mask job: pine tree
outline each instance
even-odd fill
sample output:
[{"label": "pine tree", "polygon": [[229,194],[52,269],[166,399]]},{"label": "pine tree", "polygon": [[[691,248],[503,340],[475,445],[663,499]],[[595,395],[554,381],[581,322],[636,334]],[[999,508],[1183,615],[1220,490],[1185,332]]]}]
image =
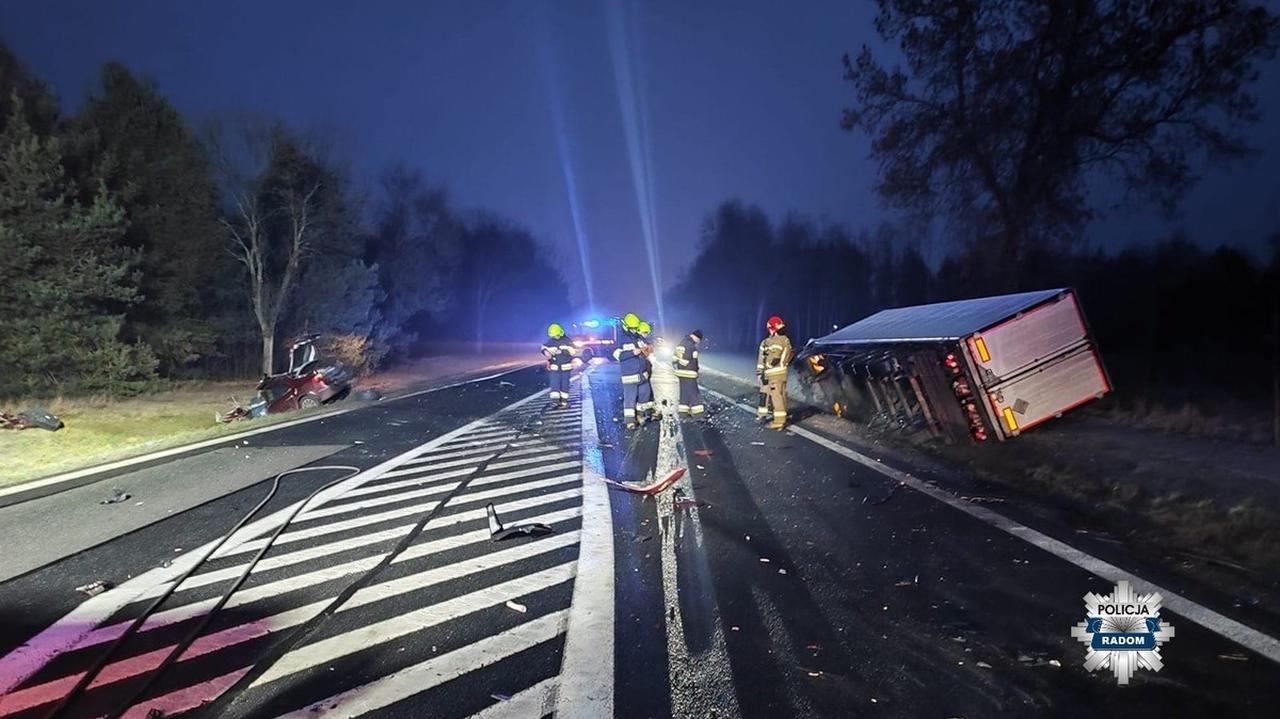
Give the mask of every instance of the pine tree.
[{"label": "pine tree", "polygon": [[214,348],[208,318],[213,315],[207,282],[221,262],[225,271],[235,271],[226,255],[217,216],[216,191],[207,156],[179,113],[151,80],[140,80],[121,64],[112,62],[102,67],[101,88],[90,97],[68,128],[68,171],[79,181],[82,198],[91,198],[103,180],[127,216],[124,245],[141,250],[140,265],[143,275],[140,291],[144,299],[131,307],[127,314],[129,335],[145,340],[162,359],[165,371],[171,374]]},{"label": "pine tree", "polygon": [[125,383],[145,379],[154,371],[155,360],[146,348],[123,343],[119,338],[125,309],[139,300],[136,275],[131,269],[139,254],[119,243],[125,228],[123,214],[102,186],[88,207],[74,200],[74,187],[66,178],[58,138],[38,136],[25,118],[21,99],[13,94],[11,114],[0,135],[0,278],[0,368],[0,394],[66,389],[120,389]]}]

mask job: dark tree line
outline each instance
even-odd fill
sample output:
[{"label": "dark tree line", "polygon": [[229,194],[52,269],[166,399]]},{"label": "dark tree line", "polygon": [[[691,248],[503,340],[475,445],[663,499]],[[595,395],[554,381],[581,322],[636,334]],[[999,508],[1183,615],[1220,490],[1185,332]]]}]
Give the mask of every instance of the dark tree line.
[{"label": "dark tree line", "polygon": [[568,289],[536,237],[512,222],[483,213],[462,212],[414,169],[392,167],[372,191],[359,188],[322,139],[272,120],[235,118],[196,131],[155,86],[114,62],[103,67],[100,83],[74,115],[63,117],[54,96],[0,43],[0,308],[0,396],[61,391],[126,391],[162,378],[236,375],[279,369],[277,343],[304,332],[328,335],[345,358],[365,369],[411,357],[427,343],[443,340],[491,341],[534,338],[542,318],[568,309]]}]

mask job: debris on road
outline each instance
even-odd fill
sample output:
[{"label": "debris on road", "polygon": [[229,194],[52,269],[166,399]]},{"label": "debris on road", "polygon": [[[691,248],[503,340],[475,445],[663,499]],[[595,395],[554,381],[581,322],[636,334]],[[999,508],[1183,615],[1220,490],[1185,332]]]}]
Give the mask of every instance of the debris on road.
[{"label": "debris on road", "polygon": [[508,600],[505,604],[507,608],[522,614],[526,614],[528,610],[526,605],[516,602],[513,600]]},{"label": "debris on road", "polygon": [[899,482],[894,484],[886,494],[873,500],[871,494],[865,495],[862,502],[863,504],[880,505],[890,500],[905,483]]},{"label": "debris on road", "polygon": [[66,426],[60,419],[42,408],[32,408],[17,414],[0,411],[0,429],[19,430],[34,428],[39,428],[51,431],[56,431]]},{"label": "debris on road", "polygon": [[517,536],[541,536],[553,533],[553,529],[547,524],[536,522],[506,526],[501,522],[492,503],[487,503],[486,512],[492,541],[496,542],[501,541]]},{"label": "debris on road", "polygon": [[764,446],[766,442],[760,441],[753,441],[752,440],[751,445],[756,446]]},{"label": "debris on road", "polygon": [[1221,654],[1217,655],[1217,658],[1222,660],[1239,661],[1248,661],[1248,657],[1241,653],[1234,653],[1232,654]]},{"label": "debris on road", "polygon": [[114,488],[112,496],[102,500],[98,503],[101,505],[117,504],[128,500],[131,498],[131,494],[124,492],[119,488]]},{"label": "debris on road", "polygon": [[670,487],[682,477],[688,469],[682,467],[675,470],[665,478],[654,482],[648,485],[639,486],[607,479],[603,480],[609,485],[633,493],[648,495],[654,495],[659,493]]},{"label": "debris on road", "polygon": [[98,580],[75,588],[75,591],[83,593],[90,597],[96,596],[114,587],[111,583],[104,580]]},{"label": "debris on road", "polygon": [[512,382],[504,380],[502,380],[498,383],[500,387],[512,388],[516,385]]},{"label": "debris on road", "polygon": [[371,388],[363,388],[355,392],[355,399],[359,401],[379,401],[384,397],[378,390]]}]

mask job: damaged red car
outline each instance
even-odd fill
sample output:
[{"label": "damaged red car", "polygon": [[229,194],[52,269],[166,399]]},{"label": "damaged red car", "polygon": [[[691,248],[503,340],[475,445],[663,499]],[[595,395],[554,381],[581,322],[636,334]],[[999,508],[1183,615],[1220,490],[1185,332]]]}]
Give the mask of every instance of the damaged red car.
[{"label": "damaged red car", "polygon": [[263,376],[257,386],[257,394],[247,407],[237,407],[228,414],[216,416],[220,422],[257,417],[300,409],[314,408],[345,397],[350,391],[354,372],[340,362],[323,360],[316,345],[319,335],[308,335],[290,342],[286,347],[289,359],[289,368],[285,373]]}]

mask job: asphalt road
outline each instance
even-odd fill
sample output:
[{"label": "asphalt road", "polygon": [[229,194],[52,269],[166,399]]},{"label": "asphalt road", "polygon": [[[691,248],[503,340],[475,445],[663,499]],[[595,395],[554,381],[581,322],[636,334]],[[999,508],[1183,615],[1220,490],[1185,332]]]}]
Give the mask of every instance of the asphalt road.
[{"label": "asphalt road", "polygon": [[[0,718],[48,716],[90,667],[102,665],[96,679],[58,716],[345,717],[772,717],[1271,716],[1280,693],[1275,660],[1223,637],[1221,624],[1165,610],[1161,617],[1176,628],[1159,673],[1142,669],[1122,688],[1107,669],[1089,673],[1071,627],[1085,619],[1084,593],[1110,593],[1111,583],[1025,539],[819,443],[811,432],[769,432],[724,396],[751,400],[740,384],[708,378],[710,417],[697,422],[662,421],[629,433],[622,428],[617,368],[603,364],[575,377],[569,409],[547,407],[541,370],[530,370],[365,409],[263,436],[264,447],[326,447],[304,467],[351,466],[288,477],[268,506],[206,562],[197,561],[264,496],[271,482],[239,480],[224,493],[191,489],[226,481],[225,457],[186,458],[171,465],[172,491],[150,471],[145,486],[167,513],[114,539],[99,541],[86,490],[62,501],[72,522],[61,522],[58,503],[38,506],[51,537],[93,536],[80,551],[0,583]],[[490,502],[506,525],[543,522],[551,533],[493,541],[484,508]],[[687,469],[673,488],[652,496],[607,487],[603,480],[643,485]],[[112,643],[189,569],[192,574],[118,647]],[[674,377],[660,370],[654,382],[659,399],[674,402]],[[321,486],[357,472],[315,498],[288,520],[301,501]],[[74,589],[98,579],[112,587],[92,598]],[[123,504],[101,506],[102,513],[131,511]],[[22,523],[24,543],[38,523]]]}]

